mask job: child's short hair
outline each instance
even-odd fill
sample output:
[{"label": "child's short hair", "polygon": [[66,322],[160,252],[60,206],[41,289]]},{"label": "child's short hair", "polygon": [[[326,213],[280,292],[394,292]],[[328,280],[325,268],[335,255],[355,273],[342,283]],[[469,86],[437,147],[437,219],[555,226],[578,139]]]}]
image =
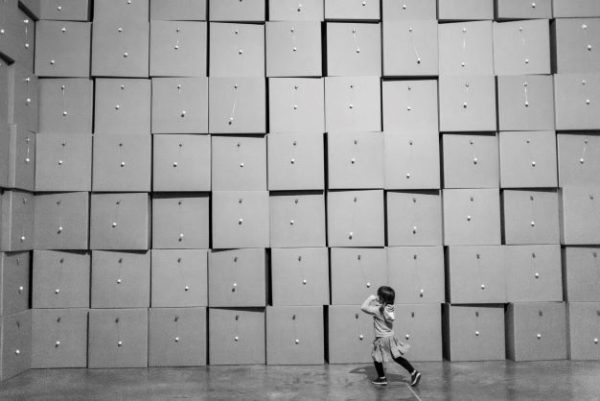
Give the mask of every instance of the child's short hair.
[{"label": "child's short hair", "polygon": [[389,305],[393,305],[395,300],[395,292],[392,287],[386,286],[382,286],[378,288],[377,293],[378,297],[379,297],[383,304]]}]

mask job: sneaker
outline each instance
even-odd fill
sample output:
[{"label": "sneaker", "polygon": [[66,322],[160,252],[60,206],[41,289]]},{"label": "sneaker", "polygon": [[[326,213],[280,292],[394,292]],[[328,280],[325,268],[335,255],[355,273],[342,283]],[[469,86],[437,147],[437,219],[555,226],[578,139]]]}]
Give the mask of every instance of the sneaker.
[{"label": "sneaker", "polygon": [[378,385],[387,385],[388,383],[386,377],[380,377],[372,381],[373,384]]},{"label": "sneaker", "polygon": [[421,373],[415,370],[411,375],[411,381],[410,385],[413,386],[419,385],[418,384],[421,378]]}]

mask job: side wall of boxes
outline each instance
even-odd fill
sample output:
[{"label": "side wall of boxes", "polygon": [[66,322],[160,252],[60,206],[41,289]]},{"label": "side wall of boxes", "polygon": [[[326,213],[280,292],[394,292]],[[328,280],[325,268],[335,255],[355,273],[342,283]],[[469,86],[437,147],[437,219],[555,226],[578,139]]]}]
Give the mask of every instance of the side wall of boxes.
[{"label": "side wall of boxes", "polygon": [[358,306],[382,284],[396,289],[396,335],[412,345],[410,359],[417,361],[474,360],[600,359],[600,258],[600,136],[599,8],[596,1],[539,0],[534,3],[511,0],[304,0],[194,0],[6,0],[0,3],[0,179],[2,216],[0,235],[0,380],[32,368],[91,367],[198,366],[209,364],[264,364],[369,363],[372,320]]}]

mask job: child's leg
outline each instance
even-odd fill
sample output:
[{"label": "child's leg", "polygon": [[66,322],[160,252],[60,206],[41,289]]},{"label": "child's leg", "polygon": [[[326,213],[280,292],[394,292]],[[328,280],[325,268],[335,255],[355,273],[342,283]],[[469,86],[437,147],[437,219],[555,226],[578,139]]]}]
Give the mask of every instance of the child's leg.
[{"label": "child's leg", "polygon": [[383,378],[385,377],[385,373],[383,363],[375,361],[374,360],[374,364],[379,378]]},{"label": "child's leg", "polygon": [[394,358],[394,361],[401,365],[404,368],[411,374],[415,371],[414,367],[411,365],[409,361],[404,358],[400,356]]}]

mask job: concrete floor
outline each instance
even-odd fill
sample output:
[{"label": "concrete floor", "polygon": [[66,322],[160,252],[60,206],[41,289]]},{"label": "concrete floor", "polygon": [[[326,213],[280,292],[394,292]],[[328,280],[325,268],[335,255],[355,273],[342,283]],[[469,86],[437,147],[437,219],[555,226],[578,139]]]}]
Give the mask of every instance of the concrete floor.
[{"label": "concrete floor", "polygon": [[214,366],[199,368],[104,369],[74,369],[32,370],[7,381],[0,386],[0,400],[45,400],[108,400],[112,401],[131,400],[325,400],[462,400],[600,400],[600,362],[573,362],[569,361],[521,363],[499,362],[455,363],[416,363],[415,366],[423,372],[422,382],[416,389],[407,386],[407,377],[399,367],[388,366],[388,379],[392,382],[386,387],[375,387],[369,382],[375,370],[369,365],[269,366]]}]

